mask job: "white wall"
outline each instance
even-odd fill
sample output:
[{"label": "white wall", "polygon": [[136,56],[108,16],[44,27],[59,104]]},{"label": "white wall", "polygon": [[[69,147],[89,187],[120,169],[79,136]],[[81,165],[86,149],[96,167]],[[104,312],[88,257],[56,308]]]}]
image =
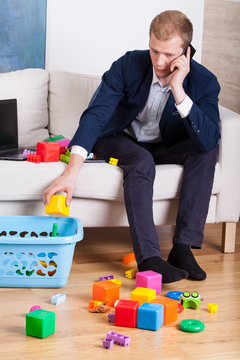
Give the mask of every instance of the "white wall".
[{"label": "white wall", "polygon": [[149,38],[148,34],[151,21],[155,16],[162,11],[169,9],[176,9],[182,11],[189,17],[193,24],[194,28],[194,33],[193,44],[197,51],[194,58],[200,63],[201,59],[203,18],[204,0],[193,1],[185,0],[170,0],[166,1],[154,0],[48,0],[47,35],[46,68],[49,70],[62,70],[79,73],[100,75],[109,68],[112,62],[129,50],[140,49],[147,49]]}]

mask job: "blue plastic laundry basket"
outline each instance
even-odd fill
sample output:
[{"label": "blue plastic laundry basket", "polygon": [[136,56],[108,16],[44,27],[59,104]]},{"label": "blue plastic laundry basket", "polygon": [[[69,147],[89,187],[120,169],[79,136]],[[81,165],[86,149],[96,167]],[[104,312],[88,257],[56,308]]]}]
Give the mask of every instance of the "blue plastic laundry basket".
[{"label": "blue plastic laundry basket", "polygon": [[[34,216],[0,216],[0,287],[19,287],[54,288],[63,287],[67,282],[71,267],[74,250],[76,242],[83,239],[83,229],[80,220],[70,217],[58,218]],[[58,224],[56,237],[52,237],[52,231],[54,222]]]}]

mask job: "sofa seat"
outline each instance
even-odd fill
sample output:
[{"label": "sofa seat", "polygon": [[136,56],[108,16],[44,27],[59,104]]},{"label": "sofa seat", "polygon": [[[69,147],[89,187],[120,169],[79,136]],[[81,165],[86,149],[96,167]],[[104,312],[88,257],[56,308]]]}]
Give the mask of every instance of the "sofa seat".
[{"label": "sofa seat", "polygon": [[[27,200],[41,200],[43,192],[54,179],[62,174],[65,168],[66,164],[62,162],[46,163],[37,164],[26,161],[14,162],[16,161],[0,161],[0,173],[5,175],[1,181],[0,196],[0,201]],[[118,167],[105,163],[85,163],[79,175],[76,187],[74,193],[75,198],[99,199],[104,200],[123,201],[123,185],[122,170]],[[154,194],[153,199],[154,201],[178,198],[183,170],[181,165],[156,165],[156,176],[154,186]],[[214,184],[212,194],[220,193],[221,183],[220,165],[217,162]]]}]

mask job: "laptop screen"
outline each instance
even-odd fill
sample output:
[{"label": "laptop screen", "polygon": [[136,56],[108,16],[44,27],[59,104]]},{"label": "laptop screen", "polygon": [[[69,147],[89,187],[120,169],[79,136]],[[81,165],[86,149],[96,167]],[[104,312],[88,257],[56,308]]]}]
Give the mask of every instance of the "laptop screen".
[{"label": "laptop screen", "polygon": [[14,148],[18,148],[18,135],[17,112],[17,100],[15,99],[10,99],[6,100],[0,100],[0,151],[2,150]]}]

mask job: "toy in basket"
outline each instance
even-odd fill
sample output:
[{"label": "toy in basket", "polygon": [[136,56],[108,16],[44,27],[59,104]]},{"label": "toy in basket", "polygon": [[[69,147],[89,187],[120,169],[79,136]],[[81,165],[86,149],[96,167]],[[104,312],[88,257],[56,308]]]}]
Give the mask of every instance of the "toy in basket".
[{"label": "toy in basket", "polygon": [[[83,229],[80,220],[72,217],[57,218],[37,216],[0,216],[0,287],[17,287],[56,288],[63,287],[67,282],[71,268],[73,255],[76,242],[83,239]],[[57,233],[53,234],[52,232],[54,228],[56,229],[57,222]]]}]

